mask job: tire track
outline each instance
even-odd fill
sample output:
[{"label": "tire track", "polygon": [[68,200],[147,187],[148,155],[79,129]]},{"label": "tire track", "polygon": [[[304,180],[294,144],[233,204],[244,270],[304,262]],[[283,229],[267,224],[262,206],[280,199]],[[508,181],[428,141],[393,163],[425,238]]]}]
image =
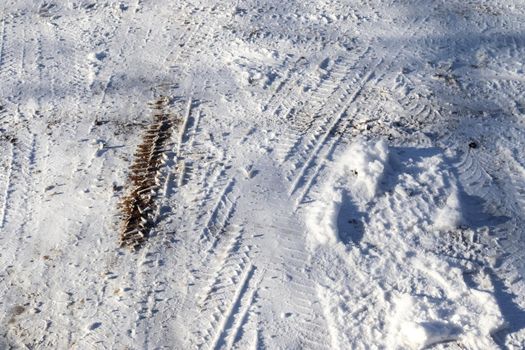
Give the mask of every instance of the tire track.
[{"label": "tire track", "polygon": [[28,135],[24,132],[19,132],[12,150],[12,159],[10,167],[9,187],[6,187],[6,196],[3,213],[4,213],[3,225],[16,221],[11,218],[12,216],[19,217],[22,223],[20,230],[22,231],[28,220],[21,220],[22,217],[29,214],[28,209],[28,205],[29,194],[31,191],[33,182],[31,176],[36,152],[35,145],[35,135],[31,134]]},{"label": "tire track", "polygon": [[220,272],[231,257],[232,255],[237,254],[242,247],[242,238],[243,228],[231,225],[234,232],[229,240],[222,245],[220,244],[214,248],[210,248],[206,257],[203,261],[203,268],[213,268],[213,271],[209,275],[209,282],[203,287],[201,292],[198,297],[197,304],[202,305],[212,294],[214,285],[217,283]]},{"label": "tire track", "polygon": [[[375,69],[367,73],[358,85],[358,88],[349,95],[347,102],[336,115],[332,121],[325,119],[325,123],[322,123],[320,127],[312,137],[313,142],[309,142],[304,149],[304,153],[298,153],[294,167],[299,169],[291,182],[289,193],[291,197],[298,189],[304,185],[310,186],[323,165],[322,160],[316,167],[309,180],[307,172],[314,165],[316,160],[324,149],[328,146],[328,152],[325,153],[329,155],[346,129],[351,121],[350,117],[354,113],[348,113],[351,104],[355,102],[367,84],[371,81],[375,74],[375,70],[382,64],[382,60],[375,64]],[[303,193],[299,199],[299,203],[306,194],[307,193]],[[346,99],[341,96],[340,101]],[[349,91],[345,89],[345,94]]]},{"label": "tire track", "polygon": [[[308,249],[305,246],[304,232],[299,229],[299,225],[292,217],[284,216],[278,216],[271,220],[272,224],[261,223],[255,227],[253,231],[272,232],[271,239],[276,239],[275,246],[280,247],[273,252],[263,252],[266,256],[266,278],[262,279],[260,291],[257,295],[257,303],[259,310],[272,310],[279,313],[273,316],[280,325],[278,331],[274,330],[277,339],[293,334],[295,344],[298,348],[319,349],[330,349],[330,336],[328,332],[327,322],[324,318],[316,292],[314,283],[309,273],[311,269]],[[270,347],[275,347],[279,343],[273,344],[273,340],[262,338],[260,342],[267,342]],[[259,325],[259,330],[264,329],[265,325]],[[276,304],[276,298],[283,301]],[[277,290],[279,291],[279,295],[272,294]]]},{"label": "tire track", "polygon": [[154,121],[150,126],[143,137],[142,143],[138,146],[134,162],[130,167],[131,173],[129,177],[131,185],[121,203],[122,222],[123,222],[120,238],[121,245],[136,249],[142,245],[147,239],[151,230],[154,226],[156,205],[155,203],[162,179],[165,175],[161,169],[166,159],[166,147],[174,128],[178,128],[179,121],[167,109],[170,102],[168,98],[162,97],[154,102]]},{"label": "tire track", "polygon": [[165,250],[150,245],[146,245],[137,260],[137,269],[138,273],[137,277],[138,293],[138,303],[137,318],[134,323],[132,332],[135,337],[137,335],[137,331],[141,331],[142,343],[141,347],[145,349],[149,349],[153,331],[150,328],[149,322],[158,317],[159,308],[157,304],[163,300],[159,293],[165,292],[165,287],[167,283],[164,279],[162,272],[163,261],[167,253]]},{"label": "tire track", "polygon": [[[201,307],[200,315],[204,317],[198,319],[194,334],[197,338],[196,343],[199,347],[210,343],[209,349],[220,349],[229,341],[227,335],[229,331],[237,332],[234,326],[235,320],[239,319],[238,312],[241,316],[246,312],[245,309],[249,307],[254,294],[249,290],[255,288],[250,286],[250,282],[253,278],[257,268],[251,264],[246,254],[241,254],[240,256],[232,255],[224,265],[219,273],[212,290],[208,297],[204,301]],[[244,304],[242,302],[247,299]]]},{"label": "tire track", "polygon": [[[261,108],[263,113],[266,112],[274,116],[282,105],[282,103],[292,95],[298,95],[299,87],[303,80],[310,81],[312,72],[306,73],[306,72],[309,67],[304,56],[295,61],[293,68],[287,70],[286,76],[280,82],[265,104]],[[286,67],[288,62],[285,62],[284,67]]]},{"label": "tire track", "polygon": [[[344,88],[340,88],[336,87],[345,79],[344,70],[338,74],[340,75],[338,82],[330,82],[331,88],[331,93],[319,97],[320,102],[312,108],[303,110],[294,120],[294,124],[300,124],[302,130],[296,131],[292,137],[293,141],[283,158],[283,162],[292,162],[291,168],[296,169],[304,161],[315,146],[322,134],[329,130],[332,116],[338,115],[338,110],[344,105],[344,101],[351,96],[357,91],[361,91],[366,80],[370,76],[363,73],[361,80],[354,79]],[[359,58],[358,62],[365,58],[370,49],[368,47]],[[328,111],[321,112],[326,106],[330,106]],[[354,92],[352,86],[354,83],[358,86]],[[347,64],[339,64],[343,67]],[[335,102],[331,100],[336,98]],[[339,61],[345,62],[343,59]]]},{"label": "tire track", "polygon": [[239,283],[239,287],[236,292],[223,320],[219,326],[218,330],[210,348],[218,350],[224,347],[230,350],[241,327],[242,327],[245,316],[249,310],[253,301],[253,297],[258,287],[260,280],[260,278],[250,286],[257,268],[250,263],[246,269],[246,274],[241,279]]},{"label": "tire track", "polygon": [[437,107],[433,105],[432,96],[430,96],[428,92],[414,83],[402,72],[395,78],[395,85],[393,88],[394,92],[391,94],[392,98],[403,111],[403,126],[408,129],[409,132],[422,129],[427,125],[432,125],[438,122],[438,120],[443,120],[443,116]]},{"label": "tire track", "polygon": [[[291,106],[286,108],[286,112],[282,113],[278,109],[272,113],[276,116],[280,115],[292,126],[287,129],[287,133],[283,136],[284,142],[279,143],[280,146],[277,150],[277,156],[282,163],[288,162],[296,157],[300,147],[301,143],[307,140],[307,146],[311,145],[312,140],[305,137],[314,124],[323,125],[327,120],[321,120],[320,115],[329,115],[329,112],[325,113],[321,112],[326,106],[330,106],[330,100],[339,88],[339,86],[345,79],[349,71],[356,68],[348,68],[350,64],[347,57],[343,56],[330,63],[329,58],[325,59],[318,67],[324,67],[326,72],[319,82],[305,85],[314,87],[305,94],[303,86],[294,87],[297,91],[297,96],[293,96]],[[367,56],[371,50],[368,46],[358,57],[355,61],[359,62]],[[279,105],[279,109],[284,108]]]},{"label": "tire track", "polygon": [[[2,77],[3,85],[2,87],[9,92],[6,96],[10,96],[10,101],[22,93],[20,92],[15,93],[17,87],[12,84],[18,84],[22,77],[25,52],[25,45],[14,40],[19,32],[16,28],[20,24],[18,19],[12,15],[8,17],[6,23],[6,16],[3,16],[2,21],[2,52],[0,70],[0,77]],[[25,43],[26,30],[24,28],[21,38]]]},{"label": "tire track", "polygon": [[196,113],[196,114],[191,123],[190,130],[187,137],[188,139],[184,144],[184,150],[181,157],[184,157],[181,167],[180,174],[178,182],[178,188],[183,186],[192,180],[193,176],[194,161],[193,157],[194,153],[193,149],[196,141],[195,142],[199,129],[199,125],[202,114],[200,108]]},{"label": "tire track", "polygon": [[[326,114],[324,121],[319,125],[317,130],[305,146],[305,152],[297,151],[297,158],[293,165],[289,176],[292,178],[289,193],[290,197],[301,187],[307,184],[308,188],[302,192],[296,200],[296,209],[303,200],[316,177],[323,166],[323,159],[330,155],[346,130],[350,124],[355,122],[350,116],[355,114],[348,113],[349,109],[361,94],[367,85],[374,85],[381,81],[388,73],[408,44],[406,43],[398,49],[395,55],[386,59],[384,56],[373,63],[373,67],[366,72],[361,79],[356,88],[352,89],[352,83],[342,89],[338,98],[338,102],[332,104],[335,108],[339,108],[339,112],[335,113],[331,112]],[[404,32],[409,32],[409,29],[415,24],[414,20]],[[381,68],[382,74],[376,77],[376,73]],[[314,166],[316,167],[311,174],[306,174]],[[331,122],[329,119],[331,115],[337,115]],[[321,159],[320,163],[316,164],[317,158]],[[324,153],[324,158],[320,156],[322,150]],[[328,151],[324,151],[327,145]]]},{"label": "tire track", "polygon": [[340,334],[339,326],[337,322],[336,317],[332,314],[332,310],[331,302],[329,297],[330,291],[319,285],[317,288],[317,295],[319,300],[320,300],[324,316],[327,321],[328,331],[330,335],[330,339],[331,341],[330,345],[331,349],[336,350],[341,349],[340,342]]},{"label": "tire track", "polygon": [[[2,254],[3,259],[2,263],[6,266],[6,271],[11,270],[2,277],[10,288],[2,291],[0,297],[4,300],[11,300],[11,302],[26,302],[29,292],[28,287],[24,286],[17,276],[21,275],[33,266],[24,252],[27,248],[30,237],[36,233],[27,229],[32,219],[32,215],[34,207],[33,203],[30,199],[34,197],[34,185],[35,181],[34,172],[34,162],[36,149],[35,144],[35,135],[26,130],[18,130],[15,144],[13,144],[13,152],[10,178],[5,207],[2,231],[3,248],[6,253]],[[26,341],[30,340],[25,334],[16,334],[15,327],[25,329],[19,320],[15,320],[6,330],[7,336]],[[26,119],[21,114],[20,119]]]},{"label": "tire track", "polygon": [[[220,202],[225,200],[224,196],[229,194],[232,189],[234,178],[228,176],[227,167],[225,163],[224,153],[219,155],[220,158],[207,163],[203,162],[197,162],[198,169],[203,171],[196,171],[202,174],[198,180],[187,183],[187,190],[191,190],[192,201],[194,204],[188,207],[188,213],[194,217],[191,227],[191,231],[201,231],[200,239],[204,238],[206,233],[207,223],[209,223],[215,208],[216,209],[225,205]],[[206,204],[213,203],[213,207],[209,208]],[[228,199],[228,203],[234,203],[234,200]],[[200,160],[204,160],[203,156]],[[234,199],[237,197],[234,195]]]},{"label": "tire track", "polygon": [[[254,273],[254,268],[251,267],[250,256],[251,246],[245,243],[243,237],[244,227],[229,223],[234,214],[238,197],[236,187],[236,178],[232,177],[226,182],[221,191],[217,196],[217,200],[203,223],[203,229],[196,249],[203,252],[200,260],[201,268],[197,278],[206,281],[197,294],[195,302],[199,310],[199,316],[192,328],[194,337],[194,342],[200,346],[212,349],[220,349],[225,344],[235,341],[228,334],[233,332],[237,334],[239,325],[245,319],[245,315],[254,295],[249,293],[248,302],[243,302],[243,295]],[[238,312],[241,316],[236,316]]]},{"label": "tire track", "polygon": [[463,185],[468,192],[479,196],[489,202],[494,201],[498,197],[497,192],[494,191],[493,178],[486,169],[486,165],[484,165],[482,159],[477,156],[477,150],[468,149],[460,161],[455,166],[458,170],[459,177]]},{"label": "tire track", "polygon": [[[67,90],[72,95],[68,97],[81,102],[88,92],[88,89],[91,85],[87,79],[92,74],[90,70],[89,63],[86,57],[89,50],[84,39],[81,26],[69,24],[60,28],[59,40],[63,41],[65,48],[70,56],[67,61],[61,63],[60,67],[56,67],[57,71],[61,70],[64,77],[61,85],[56,88]],[[61,90],[59,94],[65,94]],[[62,63],[66,63],[65,67]]]},{"label": "tire track", "polygon": [[[469,148],[455,165],[461,185],[468,195],[480,197],[483,201],[484,218],[488,215],[490,220],[486,224],[490,229],[491,235],[497,237],[499,245],[505,253],[504,264],[509,267],[502,270],[507,274],[516,268],[523,270],[525,263],[520,249],[516,247],[515,242],[523,239],[523,227],[525,223],[525,185],[519,176],[524,174],[525,170],[509,153],[508,148],[497,147],[497,158],[486,149],[481,149],[476,146],[476,148]],[[498,220],[505,217],[506,220]]]},{"label": "tire track", "polygon": [[201,241],[207,241],[220,239],[220,235],[224,230],[235,209],[236,195],[232,200],[228,196],[233,190],[235,183],[235,178],[231,178],[227,183],[220,194],[208,217],[205,222],[203,231],[200,237]]},{"label": "tire track", "polygon": [[[55,103],[59,98],[58,93],[63,94],[62,87],[56,85],[64,80],[60,79],[55,79],[56,75],[63,74],[63,67],[57,62],[51,62],[50,57],[56,56],[56,51],[61,49],[58,35],[59,31],[46,22],[39,25],[36,35],[37,54],[35,63],[39,78],[38,83],[38,94],[39,104],[51,110],[52,115],[59,115],[58,109],[59,104]],[[46,45],[46,43],[56,43],[57,46],[51,45]]]},{"label": "tire track", "polygon": [[190,179],[186,171],[191,170],[191,161],[187,161],[189,157],[191,157],[194,141],[197,130],[200,117],[200,109],[195,117],[192,116],[192,109],[194,102],[192,98],[190,97],[187,103],[186,111],[184,117],[178,142],[178,153],[179,155],[177,163],[177,167],[179,176],[176,182],[179,188],[183,186]]},{"label": "tire track", "polygon": [[242,339],[243,335],[243,328],[248,322],[249,313],[254,302],[261,281],[264,277],[264,271],[256,277],[252,287],[247,290],[247,296],[244,303],[240,307],[236,317],[233,319],[230,313],[230,320],[234,321],[230,323],[231,329],[225,328],[228,335],[226,339],[226,348],[231,349]]},{"label": "tire track", "polygon": [[[197,33],[201,31],[205,21],[203,20],[195,26],[195,27],[187,37],[182,40],[184,40],[183,42],[178,44],[178,47],[183,49],[176,51],[176,49],[172,49],[163,60],[163,65],[165,65],[169,62],[176,63],[181,55],[181,52],[188,50],[188,45],[185,44],[188,42],[192,42],[193,37],[197,35]],[[203,37],[205,36],[201,34]],[[179,38],[180,39],[183,37]]]},{"label": "tire track", "polygon": [[342,108],[333,121],[326,128],[322,127],[320,131],[314,137],[315,142],[309,147],[306,150],[307,157],[291,184],[289,192],[289,195],[293,195],[300,185],[300,182],[304,177],[307,170],[313,163],[317,156],[330,138],[334,135],[340,123],[345,116],[350,105],[355,102],[355,101],[364,88],[367,83],[371,80],[374,75],[376,70],[383,61],[381,60],[376,63],[374,68],[365,75],[356,89],[350,94],[348,98],[345,98],[348,91],[345,88],[344,96],[340,98],[341,101],[348,100],[348,102]]},{"label": "tire track", "polygon": [[[219,19],[218,16],[221,11],[216,5],[210,8],[207,8],[207,13],[201,17],[202,19],[194,28],[189,36],[183,39],[184,41],[177,45],[180,50],[176,48],[169,52],[164,60],[164,65],[168,62],[172,63],[170,69],[175,69],[182,62],[187,62],[191,56],[194,56],[201,53],[208,38],[212,36],[213,33],[217,32]],[[184,72],[188,68],[183,68]]]},{"label": "tire track", "polygon": [[0,203],[1,208],[0,223],[0,228],[4,228],[7,212],[7,204],[9,199],[10,189],[12,181],[12,176],[15,156],[15,152],[14,147],[12,143],[15,140],[6,140],[0,143],[3,155],[8,155],[7,157],[3,157],[2,162],[0,164],[0,168],[5,169],[5,177],[3,171],[0,175],[0,193],[2,193],[2,200]]},{"label": "tire track", "polygon": [[510,187],[507,193],[512,196],[513,200],[512,203],[509,203],[514,212],[521,214],[520,216],[525,216],[525,169],[508,151],[504,150],[500,150],[499,153],[505,155],[505,163],[508,169],[507,169]]},{"label": "tire track", "polygon": [[[57,43],[61,43],[60,48],[62,55],[68,55],[67,60],[62,60],[60,66],[54,66],[54,73],[66,76],[54,90],[64,97],[72,100],[79,108],[78,114],[82,113],[82,104],[88,104],[93,100],[97,100],[96,95],[101,94],[101,101],[104,102],[106,92],[115,73],[106,69],[114,66],[107,62],[113,60],[112,54],[113,50],[109,51],[108,49],[123,28],[123,18],[125,12],[118,10],[112,10],[111,7],[94,5],[93,7],[83,6],[79,9],[83,14],[70,18],[64,16],[65,20],[60,19],[60,25],[50,32],[58,37]],[[100,118],[101,105],[98,105],[96,112],[92,114],[95,121]],[[122,50],[122,46],[115,45],[115,50]],[[126,40],[118,41],[121,45],[126,45]],[[49,79],[53,82],[57,79]]]},{"label": "tire track", "polygon": [[5,26],[5,18],[6,17],[2,16],[1,23],[1,28],[0,26],[1,31],[0,38],[0,72],[4,71],[3,70],[4,64],[4,48],[6,39]]},{"label": "tire track", "polygon": [[[337,93],[341,88],[341,84],[348,79],[350,72],[356,69],[355,65],[352,65],[349,57],[344,55],[335,60],[326,74],[327,77],[322,79],[320,83],[314,90],[314,92],[307,101],[309,101],[301,108],[296,110],[296,113],[292,114],[289,120],[302,137],[306,133],[316,124],[319,124],[319,117],[323,114],[335,113],[344,100],[339,99],[334,105],[332,100],[336,97]],[[360,63],[367,58],[371,50],[370,46],[367,46],[357,58],[352,62]],[[288,151],[293,154],[296,149],[293,147]],[[285,160],[289,160],[290,154],[288,154]],[[324,112],[327,108],[333,109]]]}]

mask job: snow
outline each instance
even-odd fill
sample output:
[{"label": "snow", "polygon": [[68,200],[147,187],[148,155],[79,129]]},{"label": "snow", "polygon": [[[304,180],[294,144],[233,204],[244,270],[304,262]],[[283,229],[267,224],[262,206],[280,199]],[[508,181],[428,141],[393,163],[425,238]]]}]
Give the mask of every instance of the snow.
[{"label": "snow", "polygon": [[[466,285],[456,262],[444,260],[437,252],[435,246],[425,247],[418,240],[438,241],[434,236],[449,235],[460,226],[463,215],[458,190],[445,155],[437,149],[418,159],[412,151],[390,149],[383,140],[366,142],[358,139],[327,165],[326,177],[306,214],[306,223],[314,242],[314,251],[328,261],[347,260],[348,274],[368,271],[362,267],[373,263],[373,275],[362,281],[351,280],[355,290],[367,290],[375,275],[380,285],[374,292],[384,296],[374,303],[374,312],[389,315],[384,322],[389,334],[382,340],[378,335],[375,342],[393,349],[421,349],[434,344],[455,341],[473,348],[491,348],[496,346],[490,336],[502,327],[505,321],[493,295],[494,289],[490,282],[481,291]],[[346,221],[358,213],[372,213],[362,220],[363,226],[355,225],[355,219]],[[397,285],[400,281],[411,282],[399,290],[386,293],[388,286]],[[334,288],[334,294],[344,294],[348,287],[343,285]],[[372,247],[375,254],[371,259],[362,255]],[[446,203],[441,206],[439,198]]]},{"label": "snow", "polygon": [[405,341],[403,345],[410,347],[408,348],[419,349],[424,348],[434,344],[453,341],[458,338],[458,329],[445,323],[415,323],[409,322],[402,325],[402,328],[400,332]]},{"label": "snow", "polygon": [[453,230],[465,223],[464,221],[458,190],[455,186],[453,186],[448,197],[444,206],[438,209],[434,220],[436,228],[443,231]]},{"label": "snow", "polygon": [[0,3],[0,274],[0,349],[473,349],[525,349],[525,131],[525,81],[523,74],[525,3],[521,0],[497,1],[287,1],[85,0],[51,1],[11,0]]},{"label": "snow", "polygon": [[368,144],[361,139],[352,144],[331,166],[331,177],[326,181],[315,202],[308,209],[305,220],[314,239],[311,241],[323,244],[341,242],[341,238],[338,231],[337,222],[340,213],[343,200],[351,193],[355,207],[361,210],[365,208],[367,203],[374,198],[379,188],[381,179],[388,168],[388,147],[383,140]]}]

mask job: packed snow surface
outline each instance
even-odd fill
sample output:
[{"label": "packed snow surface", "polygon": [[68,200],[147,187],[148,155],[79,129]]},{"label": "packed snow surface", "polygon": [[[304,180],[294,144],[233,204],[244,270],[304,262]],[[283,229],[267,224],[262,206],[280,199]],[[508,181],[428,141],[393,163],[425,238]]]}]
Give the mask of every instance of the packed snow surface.
[{"label": "packed snow surface", "polygon": [[321,0],[303,1],[243,0],[227,1],[128,0],[4,0],[0,8],[0,349],[525,349],[525,87],[525,1],[437,1]]}]

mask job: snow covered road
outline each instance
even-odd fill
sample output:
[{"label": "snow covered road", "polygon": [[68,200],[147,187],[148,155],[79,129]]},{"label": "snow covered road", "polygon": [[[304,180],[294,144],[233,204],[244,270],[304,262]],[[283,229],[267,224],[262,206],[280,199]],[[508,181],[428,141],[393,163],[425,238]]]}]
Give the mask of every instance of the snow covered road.
[{"label": "snow covered road", "polygon": [[0,348],[66,349],[525,349],[525,80],[523,62],[525,51],[525,1],[501,1],[249,0],[223,1],[113,0],[5,0],[0,7]]}]

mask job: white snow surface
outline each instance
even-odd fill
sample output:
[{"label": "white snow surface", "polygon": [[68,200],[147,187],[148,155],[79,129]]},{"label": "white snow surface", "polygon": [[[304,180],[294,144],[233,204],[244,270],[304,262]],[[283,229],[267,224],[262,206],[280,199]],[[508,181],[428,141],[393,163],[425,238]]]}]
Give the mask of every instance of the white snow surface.
[{"label": "white snow surface", "polygon": [[[525,2],[521,0],[494,1],[264,0],[207,1],[154,0],[8,0],[0,2],[0,349],[525,349],[525,77]],[[132,184],[137,173],[152,177],[154,184],[143,192],[152,206],[139,209],[146,239],[135,251],[120,245],[120,234],[131,220],[123,214],[123,199],[134,194]],[[159,168],[137,167],[134,160],[144,139],[160,140],[164,134],[149,131],[160,102],[171,126],[164,141],[148,157],[160,154]]]},{"label": "white snow surface", "polygon": [[[307,207],[305,221],[314,238],[313,243],[334,243],[342,240],[338,231],[338,217],[347,210],[341,206],[352,201],[358,210],[366,210],[366,204],[376,196],[380,182],[388,165],[388,149],[386,144],[383,140],[368,144],[360,140],[350,146],[331,167],[330,178],[325,182],[319,195],[312,204]],[[347,231],[340,234],[349,234]]]},{"label": "white snow surface", "polygon": [[[318,193],[313,194],[314,202],[306,211],[306,223],[315,244],[313,259],[326,265],[323,269],[341,280],[339,285],[327,281],[322,283],[332,296],[347,295],[352,304],[368,303],[374,305],[374,314],[367,315],[374,318],[385,317],[386,334],[377,334],[374,342],[393,349],[419,349],[441,342],[459,341],[464,347],[481,349],[497,347],[491,336],[504,325],[505,320],[494,295],[495,289],[488,281],[483,290],[469,286],[462,278],[463,271],[457,266],[457,262],[444,260],[438,243],[443,237],[459,234],[460,214],[458,190],[443,154],[437,150],[426,157],[417,152],[404,150],[389,150],[383,140],[367,143],[359,139],[328,165],[326,182]],[[357,338],[365,329],[352,329],[344,322],[337,327]],[[362,340],[337,339],[338,344],[350,343],[357,348]],[[465,249],[462,242],[447,247],[457,253]],[[360,275],[362,279],[346,279],[341,274]],[[355,291],[373,295],[373,297],[354,296]],[[367,320],[367,328],[379,321]],[[349,317],[341,310],[339,318]],[[405,285],[400,289],[390,287],[399,284]]]}]

